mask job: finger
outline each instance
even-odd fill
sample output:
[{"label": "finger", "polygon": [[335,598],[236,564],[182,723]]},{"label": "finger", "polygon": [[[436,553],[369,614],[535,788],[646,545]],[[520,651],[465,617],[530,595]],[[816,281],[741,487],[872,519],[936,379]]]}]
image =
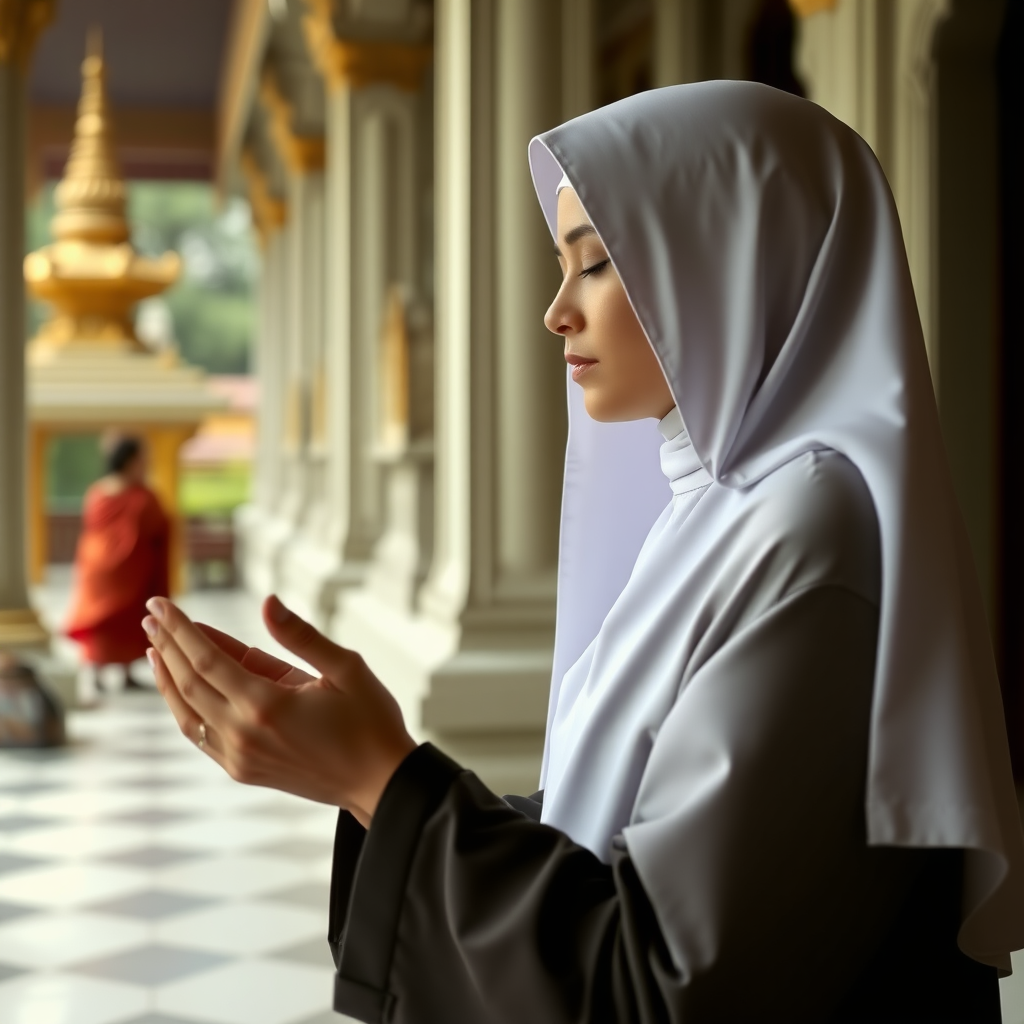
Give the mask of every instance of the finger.
[{"label": "finger", "polygon": [[[154,647],[158,651],[179,695],[198,717],[207,722],[222,727],[224,718],[230,707],[228,700],[204,679],[181,650],[170,633],[154,617],[148,616],[142,623]],[[236,662],[232,662],[240,672],[244,672]],[[227,658],[222,652],[219,657]]]},{"label": "finger", "polygon": [[[182,733],[189,741],[198,746],[203,732],[200,727],[204,722],[183,699],[177,689],[167,667],[158,651],[151,647],[147,652],[147,657],[152,667],[158,690],[166,702]],[[205,731],[205,741],[201,749],[223,767],[223,754],[215,732],[207,725]]]},{"label": "finger", "polygon": [[241,662],[242,666],[256,674],[278,682],[285,681],[285,677],[294,674],[303,677],[300,679],[291,679],[287,680],[290,686],[300,682],[307,681],[313,677],[287,662],[277,658],[256,647],[250,649]]},{"label": "finger", "polygon": [[332,642],[309,623],[291,611],[275,596],[271,595],[263,604],[264,621],[273,638],[287,649],[326,676],[337,671],[339,661],[354,657],[355,653]]},{"label": "finger", "polygon": [[291,673],[296,677],[287,681],[289,685],[298,685],[313,678],[294,666],[255,647],[249,647],[234,637],[204,623],[196,622],[196,627],[210,638],[218,647],[248,670],[276,682],[280,682]]},{"label": "finger", "polygon": [[[188,662],[198,677],[219,694],[235,703],[246,703],[258,691],[259,677],[241,667],[237,661],[222,650],[175,605],[167,599],[158,597],[147,600],[147,607],[158,621],[160,634],[166,634]],[[179,677],[179,666],[158,641],[153,644],[168,660],[168,666],[180,688],[184,674]],[[185,691],[185,695],[191,704],[191,694]]]},{"label": "finger", "polygon": [[195,626],[217,645],[220,649],[240,663],[248,653],[250,648],[239,640],[205,623],[196,622]]}]

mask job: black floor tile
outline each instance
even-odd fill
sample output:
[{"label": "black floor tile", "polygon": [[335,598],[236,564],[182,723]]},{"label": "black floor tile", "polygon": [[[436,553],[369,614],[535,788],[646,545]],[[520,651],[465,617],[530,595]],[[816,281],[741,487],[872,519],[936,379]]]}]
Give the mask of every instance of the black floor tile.
[{"label": "black floor tile", "polygon": [[95,858],[102,861],[125,864],[133,866],[157,868],[205,855],[206,851],[181,849],[174,847],[166,847],[158,845],[152,845]]},{"label": "black floor tile", "polygon": [[219,965],[229,958],[217,954],[201,951],[155,944],[130,950],[124,953],[72,965],[67,969],[77,974],[86,974],[138,985],[160,985]]},{"label": "black floor tile", "polygon": [[24,870],[44,864],[46,862],[39,858],[28,857],[18,854],[0,852],[0,875],[15,871]]},{"label": "black floor tile", "polygon": [[156,889],[152,889],[88,906],[89,910],[148,920],[156,920],[203,907],[217,901],[210,898]]}]

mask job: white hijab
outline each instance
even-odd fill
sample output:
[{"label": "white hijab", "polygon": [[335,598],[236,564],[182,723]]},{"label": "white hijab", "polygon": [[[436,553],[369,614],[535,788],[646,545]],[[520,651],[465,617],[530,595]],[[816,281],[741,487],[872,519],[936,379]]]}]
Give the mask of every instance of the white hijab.
[{"label": "white hijab", "polygon": [[[881,602],[866,793],[867,835],[872,845],[964,848],[967,852],[961,947],[977,959],[1009,969],[1008,951],[1024,945],[1024,853],[991,645],[967,539],[949,477],[899,222],[888,185],[870,149],[852,130],[810,102],[753,83],[711,82],[645,92],[575,119],[533,140],[529,160],[548,225],[555,234],[557,185],[564,173],[603,241],[671,387],[697,461],[721,495],[715,515],[690,517],[686,558],[729,535],[729,516],[744,524],[744,503],[759,482],[803,453],[833,449],[857,467],[877,512],[881,546]],[[627,824],[645,766],[617,756],[617,750],[649,750],[650,721],[630,712],[631,691],[610,677],[589,693],[586,711],[560,740],[554,726],[564,677],[587,653],[628,582],[642,546],[670,496],[659,462],[660,437],[655,422],[600,424],[587,418],[579,389],[570,383],[555,656],[544,770],[545,817],[605,857],[610,837]],[[668,709],[682,681],[666,670],[647,700]],[[665,648],[681,644],[682,628],[662,632]],[[661,651],[649,664],[679,665],[671,651]]]}]

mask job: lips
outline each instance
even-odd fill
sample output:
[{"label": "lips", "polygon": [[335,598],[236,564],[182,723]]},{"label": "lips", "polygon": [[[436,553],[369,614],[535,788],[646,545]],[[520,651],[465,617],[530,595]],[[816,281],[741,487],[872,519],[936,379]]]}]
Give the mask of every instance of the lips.
[{"label": "lips", "polygon": [[593,366],[597,364],[598,360],[586,358],[576,354],[570,353],[565,353],[565,359],[568,364],[572,366],[572,376],[574,380],[578,380]]}]

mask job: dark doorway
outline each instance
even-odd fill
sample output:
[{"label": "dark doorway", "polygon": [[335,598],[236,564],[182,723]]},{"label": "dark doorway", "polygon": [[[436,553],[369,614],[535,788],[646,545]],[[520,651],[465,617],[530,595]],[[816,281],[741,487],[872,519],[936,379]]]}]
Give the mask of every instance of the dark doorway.
[{"label": "dark doorway", "polygon": [[1014,774],[1018,782],[1024,782],[1024,1],[1009,0],[1000,38],[997,68],[999,119],[1001,291],[1001,397],[1002,401],[1001,506],[1001,675]]},{"label": "dark doorway", "polygon": [[793,61],[796,30],[796,20],[788,0],[762,0],[751,25],[748,49],[749,79],[801,96],[805,95],[804,87],[794,72]]}]

